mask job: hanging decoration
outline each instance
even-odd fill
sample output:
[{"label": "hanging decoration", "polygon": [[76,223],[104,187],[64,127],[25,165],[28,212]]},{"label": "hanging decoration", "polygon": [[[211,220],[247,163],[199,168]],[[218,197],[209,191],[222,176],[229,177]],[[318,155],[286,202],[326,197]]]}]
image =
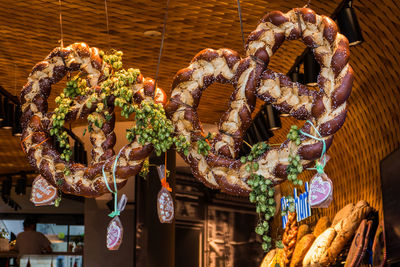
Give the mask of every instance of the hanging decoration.
[{"label": "hanging decoration", "polygon": [[127,202],[127,198],[125,194],[123,194],[120,200],[116,209],[108,216],[113,217],[113,218],[110,222],[107,228],[106,245],[109,250],[118,250],[121,244],[122,244],[123,236],[123,227],[121,222],[119,218],[120,212],[122,212],[125,208]]},{"label": "hanging decoration", "polygon": [[57,188],[48,183],[47,180],[40,175],[38,175],[34,180],[32,184],[32,188],[30,201],[36,206],[51,205],[55,204],[55,201],[58,197],[58,192]]},{"label": "hanging decoration", "polygon": [[[23,130],[22,139],[22,146],[27,155],[29,161],[49,183],[66,193],[90,197],[97,197],[107,192],[107,187],[102,177],[102,169],[106,171],[107,177],[111,177],[113,163],[116,157],[113,148],[117,139],[113,130],[115,123],[114,106],[122,107],[121,115],[127,118],[135,112],[135,126],[127,130],[127,138],[130,143],[123,149],[115,171],[117,188],[121,187],[126,183],[126,179],[135,175],[140,172],[144,162],[153,150],[159,155],[164,152],[173,144],[179,149],[185,149],[188,145],[183,138],[173,135],[173,126],[171,121],[167,119],[163,107],[166,100],[166,95],[160,88],[156,88],[152,79],[143,77],[138,69],[122,69],[122,51],[116,51],[106,53],[95,48],[91,48],[83,43],[77,43],[64,48],[57,48],[43,61],[37,64],[33,69],[21,94],[22,109],[23,113],[21,120]],[[89,167],[75,163],[70,160],[72,152],[69,143],[68,135],[64,128],[64,124],[79,118],[87,117],[89,123],[88,129],[93,147],[92,152],[92,160]],[[77,75],[71,77],[63,91],[56,99],[57,108],[51,113],[47,112],[47,99],[51,91],[51,86],[73,71],[80,71]],[[58,141],[63,151],[59,154],[53,144],[54,138]]]},{"label": "hanging decoration", "polygon": [[[303,185],[302,181],[297,178],[300,173],[328,150],[333,140],[333,136],[343,125],[347,112],[346,101],[350,94],[353,80],[353,71],[348,62],[350,53],[348,39],[340,34],[334,21],[328,17],[319,15],[309,8],[296,8],[286,13],[274,11],[265,15],[256,29],[249,36],[245,45],[247,57],[241,58],[236,51],[224,48],[216,50],[208,48],[201,51],[193,58],[189,66],[177,72],[173,80],[171,97],[166,107],[167,114],[173,122],[177,136],[182,136],[191,144],[188,153],[179,153],[190,166],[195,177],[208,186],[235,195],[250,195],[250,200],[259,203],[260,210],[271,211],[275,205],[268,198],[271,187],[281,183],[288,179],[295,185]],[[288,134],[288,138],[279,148],[260,144],[260,149],[238,160],[237,156],[242,144],[243,136],[251,122],[251,115],[255,108],[255,104],[257,97],[282,112],[289,114],[297,119],[311,121],[300,128],[293,126]],[[304,85],[293,82],[283,74],[275,72],[267,68],[270,59],[284,41],[297,39],[303,41],[312,51],[321,68],[318,81],[319,91],[310,90]],[[202,129],[197,110],[202,92],[214,82],[232,84],[234,89],[228,109],[221,118],[217,132],[210,135],[214,138],[207,139],[211,148],[204,153],[199,153],[199,142],[204,134]],[[256,231],[263,235],[268,228],[261,220],[262,229],[257,226]],[[266,235],[263,248],[268,251],[271,247],[270,240]]]},{"label": "hanging decoration", "polygon": [[161,223],[172,223],[174,218],[174,204],[173,199],[171,195],[172,190],[167,181],[167,176],[166,165],[159,165],[161,166],[157,166],[158,175],[159,175],[161,182],[162,187],[161,188],[158,194],[157,199],[157,206],[158,216]]}]

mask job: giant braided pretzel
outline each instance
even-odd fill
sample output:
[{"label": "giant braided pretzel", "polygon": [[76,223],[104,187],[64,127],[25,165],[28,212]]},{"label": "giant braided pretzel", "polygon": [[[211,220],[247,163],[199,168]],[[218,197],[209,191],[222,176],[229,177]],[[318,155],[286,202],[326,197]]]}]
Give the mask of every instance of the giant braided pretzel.
[{"label": "giant braided pretzel", "polygon": [[[191,145],[188,155],[181,154],[185,161],[191,166],[194,176],[208,186],[233,194],[246,195],[252,190],[246,182],[250,175],[245,169],[245,165],[236,159],[244,134],[249,126],[257,97],[272,105],[279,110],[289,113],[297,119],[312,121],[319,133],[325,141],[327,148],[332,144],[333,134],[341,128],[346,116],[346,101],[350,94],[353,80],[353,72],[348,63],[349,55],[349,44],[347,39],[339,33],[336,24],[329,17],[317,15],[313,10],[306,8],[296,8],[285,14],[279,11],[273,11],[264,16],[257,28],[249,35],[246,46],[246,57],[242,59],[236,52],[228,49],[205,49],[198,53],[187,68],[180,70],[173,79],[171,98],[166,108],[168,114],[174,123],[176,134],[183,135]],[[314,91],[301,84],[291,82],[289,78],[266,68],[269,60],[285,40],[300,39],[312,49],[315,57],[321,66],[318,81],[319,91]],[[287,178],[288,157],[292,154],[299,155],[301,159],[300,163],[305,167],[322,155],[322,142],[301,135],[301,145],[287,139],[279,148],[270,149],[254,161],[260,166],[256,173],[271,180],[273,184],[279,184]],[[229,107],[220,120],[218,132],[211,142],[212,148],[208,155],[198,153],[197,142],[202,136],[202,128],[196,111],[202,92],[214,82],[232,83],[235,89],[231,97]],[[317,137],[316,131],[306,123],[301,130]]]},{"label": "giant braided pretzel", "polygon": [[[90,197],[95,197],[108,192],[106,185],[102,177],[102,170],[103,164],[107,177],[112,177],[112,167],[116,157],[113,148],[117,139],[114,132],[115,116],[113,112],[114,104],[113,96],[107,99],[108,105],[108,110],[112,116],[111,120],[106,121],[102,128],[92,125],[93,130],[90,134],[90,139],[93,146],[91,167],[63,160],[53,145],[49,133],[52,123],[52,113],[48,113],[47,99],[50,94],[52,85],[58,82],[69,72],[80,71],[86,74],[88,85],[96,90],[104,79],[104,70],[107,65],[100,56],[98,48],[89,48],[85,43],[76,43],[64,48],[55,48],[44,60],[35,66],[29,76],[28,81],[21,92],[22,116],[22,122],[23,132],[22,137],[24,150],[27,154],[29,162],[52,184],[60,188],[63,192]],[[123,148],[116,166],[116,180],[117,188],[123,187],[129,177],[136,175],[142,167],[144,161],[154,149],[151,144],[140,145],[136,137],[135,140]],[[139,75],[134,85],[132,85],[135,99],[140,102],[144,99],[154,99],[156,103],[164,104],[166,100],[165,93],[159,88],[155,89],[154,80]],[[85,117],[96,110],[96,102],[90,108],[86,104],[89,96],[77,96],[73,101],[72,107],[65,118],[66,122]],[[66,175],[64,171],[67,166],[70,170],[70,174]],[[114,190],[113,182],[109,180],[110,188]]]}]

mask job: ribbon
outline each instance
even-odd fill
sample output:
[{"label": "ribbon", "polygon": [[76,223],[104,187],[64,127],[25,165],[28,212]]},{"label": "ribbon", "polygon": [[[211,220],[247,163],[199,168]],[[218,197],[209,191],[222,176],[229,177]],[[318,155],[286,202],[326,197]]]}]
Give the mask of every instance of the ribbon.
[{"label": "ribbon", "polygon": [[[25,154],[26,152],[24,147],[24,143],[29,139],[29,136],[30,138],[33,134],[38,133],[42,135],[44,136],[47,134],[44,132],[33,132],[30,134],[21,141],[21,145],[22,149],[24,152]],[[49,140],[49,137],[47,138],[38,144],[32,147],[33,148],[35,148],[41,145],[48,140]]]},{"label": "ribbon", "polygon": [[304,132],[305,131],[300,130],[299,132],[304,135],[315,140],[320,141],[324,144],[323,145],[321,156],[320,159],[316,161],[316,163],[315,168],[307,168],[310,170],[317,170],[317,172],[321,174],[324,173],[324,168],[326,165],[327,160],[326,157],[326,143],[317,129],[314,125],[310,120],[307,120],[306,123],[309,123],[314,129],[317,134],[318,134],[319,138],[317,137]]},{"label": "ribbon", "polygon": [[158,166],[157,165],[157,170],[161,181],[161,185],[170,192],[172,192],[172,189],[167,181],[167,170],[166,168],[167,158],[165,154],[165,164]]},{"label": "ribbon", "polygon": [[169,184],[166,180],[166,178],[165,176],[162,180],[161,178],[161,183],[162,187],[166,188],[169,192],[172,192],[172,189]]},{"label": "ribbon", "polygon": [[[123,209],[120,209],[119,205],[118,204],[118,191],[116,183],[116,178],[115,173],[117,165],[118,160],[122,152],[127,145],[125,145],[119,152],[115,159],[113,166],[112,173],[113,177],[114,189],[116,191],[111,190],[111,189],[108,182],[107,177],[104,170],[105,164],[102,167],[102,169],[103,179],[105,183],[107,188],[114,196],[114,211],[107,215],[112,218],[113,218],[120,215],[120,213]],[[123,194],[121,198],[120,203],[123,201],[124,196],[127,197]],[[124,208],[126,204],[126,200],[125,201],[125,205],[123,205],[123,208]]]}]

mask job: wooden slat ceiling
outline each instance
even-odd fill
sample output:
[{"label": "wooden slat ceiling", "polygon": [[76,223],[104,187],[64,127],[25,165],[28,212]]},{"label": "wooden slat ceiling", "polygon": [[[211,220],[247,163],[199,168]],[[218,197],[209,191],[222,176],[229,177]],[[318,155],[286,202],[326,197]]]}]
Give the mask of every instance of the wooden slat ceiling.
[{"label": "wooden slat ceiling", "polygon": [[[400,3],[396,0],[381,1],[364,0],[353,2],[365,39],[364,43],[351,49],[351,62],[356,74],[353,92],[349,102],[348,118],[343,128],[335,137],[334,144],[329,152],[332,157],[326,170],[335,185],[333,208],[323,211],[330,215],[347,202],[366,199],[376,208],[381,208],[379,161],[399,146],[400,138],[399,104],[400,90],[398,81],[400,66],[400,56],[396,47],[400,40]],[[82,41],[102,49],[115,48],[123,51],[125,67],[139,67],[143,74],[154,78],[160,41],[160,37],[146,37],[143,33],[149,30],[161,31],[166,1],[120,1],[108,0],[110,43],[107,36],[104,6],[104,1],[89,1],[70,0],[62,2],[64,45]],[[181,68],[186,67],[196,53],[206,47],[216,48],[227,47],[243,53],[236,3],[234,0],[217,0],[201,1],[171,0],[164,52],[161,62],[159,84],[169,93],[173,75]],[[46,56],[58,43],[60,32],[58,0],[46,1],[42,0],[24,1],[2,0],[0,4],[0,84],[13,94],[18,95],[32,67]],[[287,11],[294,7],[303,6],[306,1],[292,0],[247,0],[242,2],[245,37],[255,28],[260,18],[266,13],[273,10]],[[204,94],[199,109],[201,121],[215,124],[225,109],[232,90],[229,86],[212,85]],[[299,41],[284,44],[271,61],[270,68],[285,73],[305,48]],[[20,151],[19,141],[0,132],[0,162],[10,161],[12,153],[18,154],[15,161],[19,168],[28,168]],[[311,6],[317,13],[330,15],[341,0],[312,1]],[[277,132],[271,143],[282,141],[289,126],[296,121],[283,118],[283,130]],[[1,164],[0,172],[16,171],[14,166]],[[287,194],[291,188],[285,185],[282,192]],[[53,91],[53,98],[59,92],[59,88]],[[307,173],[304,178],[309,178],[312,173]],[[50,98],[50,108],[54,104]]]}]

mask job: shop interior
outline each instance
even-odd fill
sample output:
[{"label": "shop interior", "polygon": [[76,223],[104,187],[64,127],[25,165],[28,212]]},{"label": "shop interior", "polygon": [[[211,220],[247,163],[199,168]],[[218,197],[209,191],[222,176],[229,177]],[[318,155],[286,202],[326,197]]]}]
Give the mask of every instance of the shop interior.
[{"label": "shop interior", "polygon": [[[327,0],[312,1],[286,0],[219,1],[151,0],[86,0],[0,0],[0,266],[100,267],[104,266],[137,267],[163,266],[167,267],[318,266],[400,266],[400,199],[399,195],[400,163],[400,86],[398,80],[400,73],[400,3],[396,0],[379,1]],[[123,69],[139,69],[145,84],[151,77],[156,93],[159,88],[166,92],[161,107],[164,117],[172,122],[171,138],[190,123],[203,134],[189,140],[189,150],[203,142],[206,152],[194,149],[188,157],[176,141],[161,152],[149,150],[146,163],[136,157],[125,162],[141,165],[122,179],[121,172],[116,171],[131,151],[126,135],[140,117],[116,106],[114,110],[115,116],[113,155],[92,152],[93,145],[97,145],[90,128],[87,113],[62,125],[70,147],[70,162],[76,163],[76,170],[101,161],[103,165],[97,168],[98,185],[91,188],[96,193],[72,192],[59,180],[76,182],[75,165],[70,165],[73,176],[64,170],[50,182],[46,182],[50,167],[34,165],[43,159],[57,163],[64,151],[59,139],[44,130],[34,130],[32,115],[26,109],[36,105],[39,110],[34,114],[55,114],[60,105],[57,100],[69,81],[83,71],[85,63],[79,62],[81,71],[67,71],[50,89],[48,97],[30,97],[37,89],[21,94],[44,67],[34,67],[58,47],[66,54],[61,63],[68,67],[67,51],[72,44],[82,42],[113,55],[122,50]],[[324,69],[335,69],[334,62],[321,70],[324,55],[331,53],[310,44],[306,36],[323,36],[326,45],[329,34],[323,16],[337,24],[338,31],[348,39],[348,48],[341,56],[348,59],[354,79],[347,96],[338,96],[341,106],[345,102],[347,112],[332,141],[330,130],[324,135],[318,119],[339,115],[327,108],[318,117],[294,115],[293,109],[285,108],[271,97],[254,96],[251,115],[224,116],[244,81],[217,77],[204,77],[204,86],[198,92],[199,104],[189,105],[182,100],[189,96],[182,88],[191,89],[184,70],[191,76],[201,60],[211,60],[214,54],[198,53],[204,49],[230,48],[224,61],[237,78],[246,56],[255,70],[253,86],[257,89],[267,82],[258,78],[265,69],[288,76],[295,95],[307,87],[311,106],[317,106],[318,90],[323,90]],[[302,132],[309,121],[310,142],[321,145],[306,164],[303,155],[297,159],[302,170],[295,172],[293,181],[265,176],[272,184],[265,183],[268,206],[271,216],[264,220],[265,208],[261,198],[223,187],[237,166],[249,164],[249,172],[261,173],[269,163],[251,163],[258,144],[268,144],[268,149],[277,149],[299,138],[299,144],[308,138]],[[23,223],[27,217],[34,218],[37,230],[50,241],[52,252],[38,255],[21,255],[16,248],[17,236],[24,231]],[[277,47],[268,47],[268,52],[253,55],[252,45],[260,38],[278,38],[277,29],[288,29],[277,22],[275,10],[288,14],[294,9],[294,27],[300,27],[301,34]],[[217,165],[227,157],[215,151],[218,135],[236,141],[231,165]],[[330,189],[329,196],[313,207],[309,195],[318,172],[318,163],[327,178],[322,178],[320,190]],[[306,259],[322,234],[330,241],[323,253],[329,260]],[[214,155],[213,177],[229,177],[215,186],[202,176],[202,164],[209,163]],[[173,205],[171,221],[165,222],[159,207],[160,192],[164,192]],[[44,182],[53,195],[49,201],[32,203],[39,182]],[[238,136],[221,131],[224,120],[233,124],[242,120],[242,116],[249,116]],[[114,247],[107,247],[110,221],[119,219],[118,241]],[[307,16],[295,8],[311,8],[318,16],[317,22],[306,21]],[[182,115],[174,109],[174,101],[184,110],[195,109],[196,115]],[[247,185],[250,175],[239,180],[256,191],[254,183]],[[123,195],[127,196],[124,208],[117,208]],[[53,154],[42,151],[47,145],[55,149]],[[353,218],[347,231],[342,231],[349,218]],[[275,30],[275,35],[265,37],[268,30]],[[291,157],[284,162],[292,164],[296,156]],[[50,80],[57,71],[51,67]],[[307,249],[296,248],[300,241]],[[265,53],[269,59],[259,63]],[[287,240],[294,236],[294,242],[291,246]],[[116,179],[121,185],[114,191]],[[38,90],[46,87],[39,81]],[[104,131],[106,141],[111,133]],[[164,164],[166,171],[156,168]],[[143,176],[143,164],[148,167]],[[57,155],[57,161],[48,155]],[[291,174],[286,168],[285,177]]]}]

